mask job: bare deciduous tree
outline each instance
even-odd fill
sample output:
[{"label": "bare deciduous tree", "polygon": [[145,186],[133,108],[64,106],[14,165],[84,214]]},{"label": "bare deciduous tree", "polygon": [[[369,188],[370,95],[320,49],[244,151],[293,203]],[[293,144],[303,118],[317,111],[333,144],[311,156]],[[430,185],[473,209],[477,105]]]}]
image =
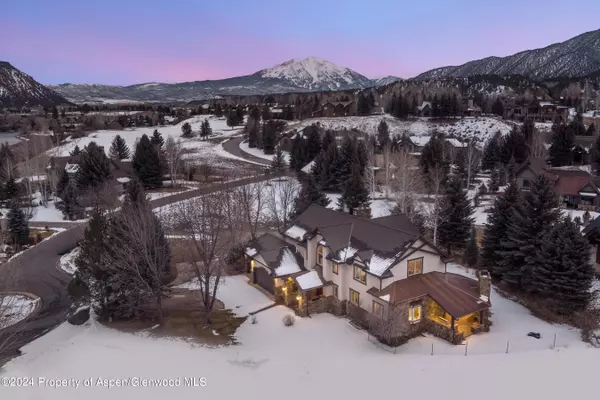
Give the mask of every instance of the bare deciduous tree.
[{"label": "bare deciduous tree", "polygon": [[278,230],[281,231],[286,227],[290,220],[290,217],[294,209],[294,202],[299,193],[299,185],[295,179],[287,178],[283,178],[279,180],[271,181],[267,197],[268,217],[275,225]]},{"label": "bare deciduous tree", "polygon": [[180,139],[176,141],[170,135],[165,142],[165,152],[167,160],[172,187],[175,187],[176,180],[176,176],[181,162],[181,158],[184,152]]},{"label": "bare deciduous tree", "polygon": [[437,245],[437,232],[439,227],[444,220],[443,203],[441,195],[443,184],[446,178],[446,174],[444,170],[440,165],[429,169],[430,190],[433,197],[433,202],[424,210],[423,215],[425,224],[433,231],[433,241],[434,245]]},{"label": "bare deciduous tree", "polygon": [[18,312],[17,308],[23,306],[14,296],[2,295],[2,293],[8,293],[17,290],[20,279],[18,261],[14,260],[11,265],[5,265],[0,272],[0,366],[6,357],[10,357],[15,354],[9,354],[9,349],[13,348],[19,341],[22,336],[24,328],[24,321],[22,320],[15,324],[10,322],[15,312]]},{"label": "bare deciduous tree", "polygon": [[393,185],[394,196],[398,210],[407,215],[409,210],[414,204],[417,193],[422,193],[425,187],[425,182],[418,161],[410,153],[408,149],[404,148],[392,155],[391,161],[396,167],[395,179]]},{"label": "bare deciduous tree", "polygon": [[471,138],[468,143],[465,150],[465,167],[467,171],[467,183],[466,187],[468,191],[472,178],[472,177],[478,166],[480,162],[481,156],[476,146],[476,144],[473,138]]},{"label": "bare deciduous tree", "polygon": [[548,156],[548,150],[546,146],[547,139],[547,133],[536,128],[535,128],[533,132],[530,145],[528,143],[530,157],[534,159],[545,161]]},{"label": "bare deciduous tree", "polygon": [[246,223],[252,239],[256,238],[258,228],[261,222],[261,212],[266,203],[265,186],[265,182],[261,181],[253,184],[245,185],[235,188],[234,193],[237,198],[237,202],[240,208],[239,212],[242,218]]}]

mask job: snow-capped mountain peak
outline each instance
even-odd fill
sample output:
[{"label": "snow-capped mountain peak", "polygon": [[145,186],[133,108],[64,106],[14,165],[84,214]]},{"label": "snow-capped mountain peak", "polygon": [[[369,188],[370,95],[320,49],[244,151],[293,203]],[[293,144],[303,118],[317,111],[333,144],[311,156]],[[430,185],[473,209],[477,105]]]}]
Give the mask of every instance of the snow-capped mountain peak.
[{"label": "snow-capped mountain peak", "polygon": [[5,107],[13,107],[30,106],[47,105],[64,104],[68,103],[63,97],[36,81],[30,76],[17,69],[8,62],[0,61],[0,108]]},{"label": "snow-capped mountain peak", "polygon": [[285,80],[297,86],[312,90],[317,89],[323,89],[327,90],[362,87],[366,87],[371,84],[370,80],[364,76],[350,69],[316,57],[310,57],[303,59],[292,59],[276,66],[259,71],[255,74],[263,78],[269,78]]}]

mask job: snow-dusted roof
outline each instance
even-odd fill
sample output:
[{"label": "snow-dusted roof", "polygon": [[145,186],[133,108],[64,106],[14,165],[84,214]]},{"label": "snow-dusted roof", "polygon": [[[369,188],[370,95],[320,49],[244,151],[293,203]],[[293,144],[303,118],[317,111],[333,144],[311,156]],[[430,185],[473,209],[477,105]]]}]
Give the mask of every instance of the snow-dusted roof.
[{"label": "snow-dusted roof", "polygon": [[314,164],[314,160],[313,160],[301,169],[301,171],[308,174],[309,173],[310,173]]},{"label": "snow-dusted roof", "polygon": [[551,102],[541,102],[539,103],[541,107],[548,106],[554,106],[555,104]]},{"label": "snow-dusted roof", "polygon": [[462,142],[457,139],[453,138],[450,138],[445,140],[453,146],[453,147],[462,148],[466,147],[467,145],[467,144]]},{"label": "snow-dusted roof", "polygon": [[414,143],[417,146],[424,146],[428,143],[431,138],[430,136],[410,136],[409,138],[413,144]]},{"label": "snow-dusted roof", "polygon": [[301,241],[307,233],[308,232],[304,229],[295,225],[286,230],[284,233],[287,236],[293,239]]},{"label": "snow-dusted roof", "polygon": [[279,266],[274,270],[275,276],[284,276],[293,274],[301,271],[302,269],[298,263],[297,259],[291,250],[286,248],[287,249],[283,249],[283,254]]},{"label": "snow-dusted roof", "polygon": [[79,169],[79,165],[77,164],[66,164],[65,167],[66,172],[69,173],[77,173]]},{"label": "snow-dusted roof", "polygon": [[421,104],[422,105],[418,107],[419,110],[423,110],[424,108],[428,106],[431,107],[431,102],[425,101]]},{"label": "snow-dusted roof", "polygon": [[379,297],[380,299],[385,301],[388,302],[390,301],[390,294],[387,294]]},{"label": "snow-dusted roof", "polygon": [[296,281],[301,290],[304,291],[324,286],[324,282],[321,279],[318,274],[314,269],[310,271],[297,277],[296,276]]},{"label": "snow-dusted roof", "polygon": [[367,266],[370,273],[377,276],[382,276],[387,270],[387,269],[391,267],[395,260],[395,258],[384,258],[377,256],[379,255],[374,254],[371,259],[371,260],[365,263]]},{"label": "snow-dusted roof", "polygon": [[251,257],[255,256],[258,253],[256,249],[249,247],[247,247],[245,251],[246,255],[247,255]]},{"label": "snow-dusted roof", "polygon": [[126,183],[130,182],[131,179],[128,177],[120,177],[115,179],[120,183]]}]

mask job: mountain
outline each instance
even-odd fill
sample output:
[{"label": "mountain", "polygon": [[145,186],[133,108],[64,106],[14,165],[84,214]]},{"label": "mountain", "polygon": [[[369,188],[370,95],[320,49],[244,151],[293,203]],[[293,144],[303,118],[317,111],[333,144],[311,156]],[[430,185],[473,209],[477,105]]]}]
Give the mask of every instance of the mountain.
[{"label": "mountain", "polygon": [[371,79],[371,83],[373,87],[385,86],[393,83],[403,81],[404,79],[399,77],[393,76],[389,75],[391,76],[378,77]]},{"label": "mountain", "polygon": [[34,80],[33,78],[17,69],[8,62],[0,61],[0,107],[43,106],[49,106],[68,103],[66,99],[50,89]]},{"label": "mountain", "polygon": [[168,84],[155,82],[126,86],[75,84],[68,83],[59,85],[51,86],[51,88],[71,100],[78,103],[89,102],[144,101],[155,102],[203,100],[218,97],[222,95],[259,95],[277,93],[341,90],[364,88],[373,86],[372,81],[364,76],[352,70],[315,57],[309,57],[305,59],[293,59],[271,68],[267,68],[250,75],[217,80],[211,80]]},{"label": "mountain", "polygon": [[537,80],[546,80],[561,77],[571,78],[588,75],[600,69],[600,29],[579,35],[562,43],[553,44],[544,48],[525,51],[506,57],[490,57],[469,62],[459,66],[450,66],[433,69],[417,76],[415,79],[433,79],[451,77],[468,77],[478,75],[497,75],[501,76],[516,75],[522,75]]}]

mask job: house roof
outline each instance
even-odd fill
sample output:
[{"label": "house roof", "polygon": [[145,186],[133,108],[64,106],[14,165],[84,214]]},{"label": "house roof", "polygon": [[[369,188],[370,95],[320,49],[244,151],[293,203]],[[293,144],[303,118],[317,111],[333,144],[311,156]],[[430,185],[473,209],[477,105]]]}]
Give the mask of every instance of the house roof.
[{"label": "house roof", "polygon": [[370,294],[377,297],[385,299],[389,298],[388,302],[392,304],[396,304],[427,296],[431,298],[452,316],[456,318],[478,311],[486,309],[490,307],[489,303],[479,298],[479,284],[476,280],[456,274],[436,272],[429,273],[412,276],[406,279],[399,280],[392,283],[382,290],[369,290]]},{"label": "house roof", "polygon": [[[365,265],[367,271],[377,276],[385,276],[389,269],[401,255],[409,249],[410,245],[420,238],[418,229],[404,216],[397,216],[385,218],[365,219],[342,212],[332,210],[313,204],[294,221],[291,227],[286,230],[285,235],[300,241],[318,233],[323,236],[322,244],[327,246],[331,251],[327,257],[336,262],[343,263],[350,262],[354,257],[358,257]],[[306,232],[300,240],[298,233]]]},{"label": "house roof", "polygon": [[582,189],[589,185],[592,186],[585,192],[593,192],[598,193],[598,190],[596,186],[593,182],[592,177],[587,171],[579,170],[551,169],[551,173],[558,177],[555,184],[555,192],[561,195],[568,195],[577,196]]},{"label": "house roof", "polygon": [[278,277],[294,274],[305,270],[302,256],[296,251],[294,247],[286,242],[282,239],[270,233],[262,235],[250,243],[246,249],[244,254],[256,259],[259,255],[266,264],[265,266],[270,269],[273,276]]},{"label": "house roof", "polygon": [[305,291],[325,286],[325,282],[321,278],[316,270],[311,270],[299,275],[294,278],[298,285],[301,291]]}]

